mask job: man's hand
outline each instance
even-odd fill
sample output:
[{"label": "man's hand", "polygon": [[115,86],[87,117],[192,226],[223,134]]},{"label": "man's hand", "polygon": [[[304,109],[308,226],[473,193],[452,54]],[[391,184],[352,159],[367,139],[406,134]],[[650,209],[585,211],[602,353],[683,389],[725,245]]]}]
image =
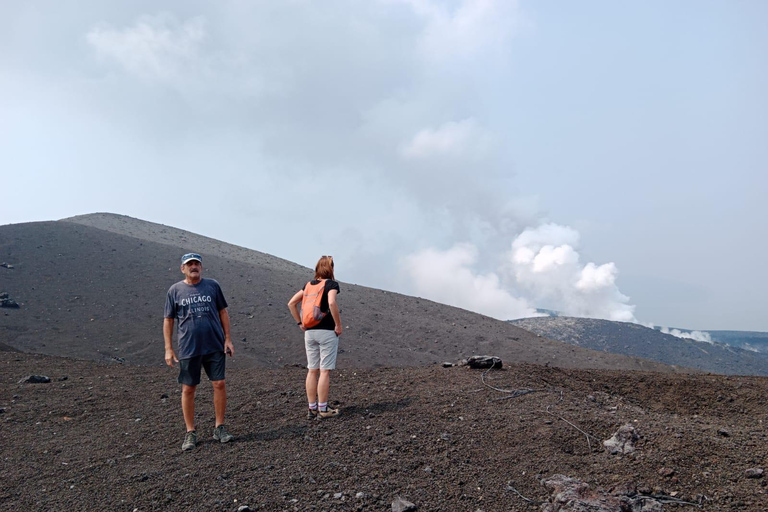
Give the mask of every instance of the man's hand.
[{"label": "man's hand", "polygon": [[338,337],[339,336],[341,335],[343,330],[341,324],[336,324],[334,331]]},{"label": "man's hand", "polygon": [[165,355],[165,360],[166,364],[170,367],[174,367],[174,363],[178,363],[178,359],[175,353],[171,348],[170,350],[166,350]]},{"label": "man's hand", "polygon": [[232,356],[234,355],[234,348],[232,343],[230,339],[225,340],[225,354],[231,357]]}]

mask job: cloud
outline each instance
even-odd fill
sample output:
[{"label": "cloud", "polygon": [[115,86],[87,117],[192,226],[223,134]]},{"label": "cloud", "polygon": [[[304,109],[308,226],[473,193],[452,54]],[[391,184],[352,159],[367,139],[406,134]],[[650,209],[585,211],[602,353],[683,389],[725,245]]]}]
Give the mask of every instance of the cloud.
[{"label": "cloud", "polygon": [[398,0],[409,5],[415,13],[425,19],[425,27],[419,42],[419,49],[425,58],[433,60],[452,60],[469,58],[485,51],[497,52],[506,50],[513,35],[525,21],[518,2],[514,0],[463,0],[455,4],[448,2],[424,0]]},{"label": "cloud", "polygon": [[400,153],[405,159],[421,160],[431,158],[465,158],[476,159],[486,155],[492,143],[492,137],[481,130],[474,119],[469,118],[458,122],[447,122],[435,129],[425,128],[421,130],[407,143],[401,146]]},{"label": "cloud", "polygon": [[205,17],[197,16],[180,23],[172,14],[160,14],[153,16],[143,16],[132,26],[122,29],[117,29],[107,24],[103,24],[90,30],[86,36],[88,42],[102,58],[115,61],[129,73],[145,80],[156,80],[162,82],[171,82],[181,77],[188,69],[201,66],[199,49],[206,37]]},{"label": "cloud", "polygon": [[[514,153],[485,107],[503,102],[509,91],[497,86],[511,79],[505,67],[513,39],[526,20],[516,0],[459,0],[455,2],[407,0],[403,1],[300,3],[301,7],[279,2],[169,3],[169,12],[150,14],[140,12],[146,5],[112,11],[99,10],[105,21],[95,23],[87,9],[75,12],[77,29],[92,28],[71,38],[89,43],[83,79],[71,80],[55,104],[91,114],[110,129],[94,129],[90,122],[69,136],[88,148],[99,133],[99,145],[87,152],[97,164],[84,166],[60,150],[46,155],[57,166],[78,168],[85,182],[101,187],[104,166],[133,172],[150,181],[174,169],[194,177],[214,200],[219,215],[185,226],[185,215],[162,201],[148,201],[126,214],[160,220],[310,264],[333,243],[344,279],[418,294],[503,319],[534,315],[534,307],[547,307],[571,314],[623,319],[633,316],[627,299],[617,291],[615,264],[579,263],[578,231],[546,222],[535,199],[518,197],[514,184]],[[329,227],[307,237],[288,237],[303,228],[303,219],[288,208],[299,195],[323,190]],[[91,194],[109,204],[123,204],[119,193],[103,187]],[[403,262],[402,271],[382,276],[379,269],[393,266]],[[232,218],[224,227],[219,218]]]}]

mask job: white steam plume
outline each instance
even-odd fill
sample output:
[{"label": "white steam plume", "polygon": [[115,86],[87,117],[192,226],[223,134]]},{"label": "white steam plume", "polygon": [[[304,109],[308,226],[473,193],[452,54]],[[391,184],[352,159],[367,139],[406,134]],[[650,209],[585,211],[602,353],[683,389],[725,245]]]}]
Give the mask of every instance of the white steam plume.
[{"label": "white steam plume", "polygon": [[601,318],[617,321],[635,322],[633,305],[628,304],[629,298],[621,293],[615,283],[619,271],[613,262],[600,265],[590,262],[582,266],[577,250],[579,234],[571,228],[550,223],[534,228],[528,228],[512,242],[511,263],[509,267],[518,293],[539,306],[559,311],[570,316]]},{"label": "white steam plume", "polygon": [[459,244],[446,251],[426,249],[406,258],[406,267],[417,293],[430,299],[479,312],[504,320],[536,315],[534,307],[546,307],[570,316],[601,318],[617,321],[635,322],[633,305],[628,304],[629,298],[621,293],[615,283],[618,271],[613,263],[598,265],[591,262],[581,265],[577,248],[579,236],[575,230],[554,224],[546,224],[535,228],[528,228],[514,239],[507,263],[496,272],[482,272],[476,269],[478,248],[471,244]]},{"label": "white steam plume", "polygon": [[677,329],[670,329],[666,327],[660,327],[659,331],[665,334],[669,334],[679,338],[686,339],[691,339],[695,341],[703,342],[713,344],[713,341],[710,334],[707,332],[697,330],[688,332]]},{"label": "white steam plume", "polygon": [[423,250],[405,258],[405,266],[410,275],[417,293],[436,301],[478,312],[500,319],[506,319],[535,316],[535,310],[528,305],[525,299],[515,297],[508,291],[502,288],[499,278],[495,273],[479,274],[471,267],[477,262],[478,251],[476,247],[470,244],[459,244],[446,251],[431,249]]}]

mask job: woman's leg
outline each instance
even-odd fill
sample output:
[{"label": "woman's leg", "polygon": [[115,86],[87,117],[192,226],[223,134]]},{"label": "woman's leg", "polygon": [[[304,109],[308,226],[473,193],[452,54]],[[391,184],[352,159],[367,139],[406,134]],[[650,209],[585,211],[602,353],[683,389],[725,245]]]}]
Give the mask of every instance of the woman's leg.
[{"label": "woman's leg", "polygon": [[320,362],[320,349],[319,345],[315,339],[315,334],[311,331],[305,331],[304,335],[305,339],[305,347],[307,358],[307,366],[308,370],[305,384],[308,404],[317,404],[318,382],[318,378]]},{"label": "woman's leg", "polygon": [[[306,382],[306,387],[307,399],[308,403],[317,403],[318,399],[318,375],[321,371],[318,369],[309,369],[307,373]],[[326,389],[326,398],[327,396],[327,387]]]},{"label": "woman's leg", "polygon": [[324,404],[328,402],[329,391],[330,377],[330,370],[321,369],[319,372],[319,379],[316,387],[317,391],[318,402]]}]

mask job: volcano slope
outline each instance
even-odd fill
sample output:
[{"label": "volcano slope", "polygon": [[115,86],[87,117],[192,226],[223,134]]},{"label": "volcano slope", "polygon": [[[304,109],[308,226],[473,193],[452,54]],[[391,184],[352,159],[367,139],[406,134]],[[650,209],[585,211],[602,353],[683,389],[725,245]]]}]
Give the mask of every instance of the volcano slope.
[{"label": "volcano slope", "polygon": [[[82,217],[76,222],[49,222],[0,227],[0,258],[14,268],[0,267],[0,287],[22,305],[19,309],[0,310],[0,346],[22,351],[0,351],[0,456],[3,462],[0,510],[236,510],[244,504],[256,510],[387,510],[398,495],[426,511],[535,511],[553,496],[539,481],[558,473],[581,480],[598,492],[659,496],[665,510],[683,510],[696,505],[667,503],[675,500],[698,504],[705,510],[768,510],[764,478],[759,475],[766,459],[766,378],[691,374],[651,361],[596,352],[541,338],[510,324],[424,300],[343,283],[341,299],[346,329],[330,399],[343,412],[337,419],[305,421],[301,337],[287,314],[286,299],[309,278],[309,270],[278,259],[174,229],[112,215]],[[197,397],[197,423],[201,443],[194,452],[180,452],[183,428],[176,370],[162,367],[161,311],[167,286],[179,279],[178,256],[190,249],[204,252],[207,276],[220,280],[229,300],[237,352],[228,364],[228,425],[237,438],[225,445],[212,442],[211,386],[203,381]],[[488,373],[436,364],[476,353],[499,355],[507,362],[503,370]],[[633,454],[608,455],[600,442],[628,423],[640,436]],[[23,382],[28,375],[47,375],[53,381],[44,385]],[[511,399],[514,390],[533,391]]]},{"label": "volcano slope", "polygon": [[[0,291],[5,291],[21,305],[19,309],[0,309],[0,342],[25,352],[146,365],[163,365],[162,314],[167,287],[184,277],[179,272],[179,256],[188,251],[202,252],[206,276],[219,280],[227,298],[237,356],[230,367],[273,367],[305,363],[302,334],[291,318],[285,303],[313,275],[310,269],[264,254],[165,226],[110,214],[97,214],[61,221],[0,226],[0,260],[13,265],[12,270],[0,266]],[[505,360],[581,368],[681,371],[653,361],[598,352],[553,341],[502,321],[421,299],[343,282],[343,268],[336,269],[341,282],[340,301],[344,326],[339,364],[349,367],[410,366],[457,360],[476,354],[493,354]]]},{"label": "volcano slope", "polygon": [[[661,510],[768,511],[765,477],[749,478],[763,468],[768,452],[766,425],[767,378],[554,368],[518,363],[488,373],[484,384],[482,371],[436,365],[401,368],[339,369],[332,378],[331,401],[342,410],[340,417],[319,421],[306,421],[302,368],[241,368],[228,371],[228,424],[236,439],[226,445],[212,441],[213,416],[211,386],[203,381],[197,396],[198,448],[187,453],[180,450],[184,430],[175,370],[157,367],[138,367],[14,352],[0,352],[0,455],[2,462],[0,510],[237,511],[242,505],[254,510],[295,511],[335,511],[388,510],[398,496],[417,505],[419,511],[534,511],[553,496],[539,481],[559,473],[583,481],[596,492],[656,496]],[[634,453],[610,456],[600,444],[624,424],[632,424],[639,436]],[[18,383],[27,375],[47,375],[51,384]],[[506,400],[515,389],[533,389],[538,391]]]}]

